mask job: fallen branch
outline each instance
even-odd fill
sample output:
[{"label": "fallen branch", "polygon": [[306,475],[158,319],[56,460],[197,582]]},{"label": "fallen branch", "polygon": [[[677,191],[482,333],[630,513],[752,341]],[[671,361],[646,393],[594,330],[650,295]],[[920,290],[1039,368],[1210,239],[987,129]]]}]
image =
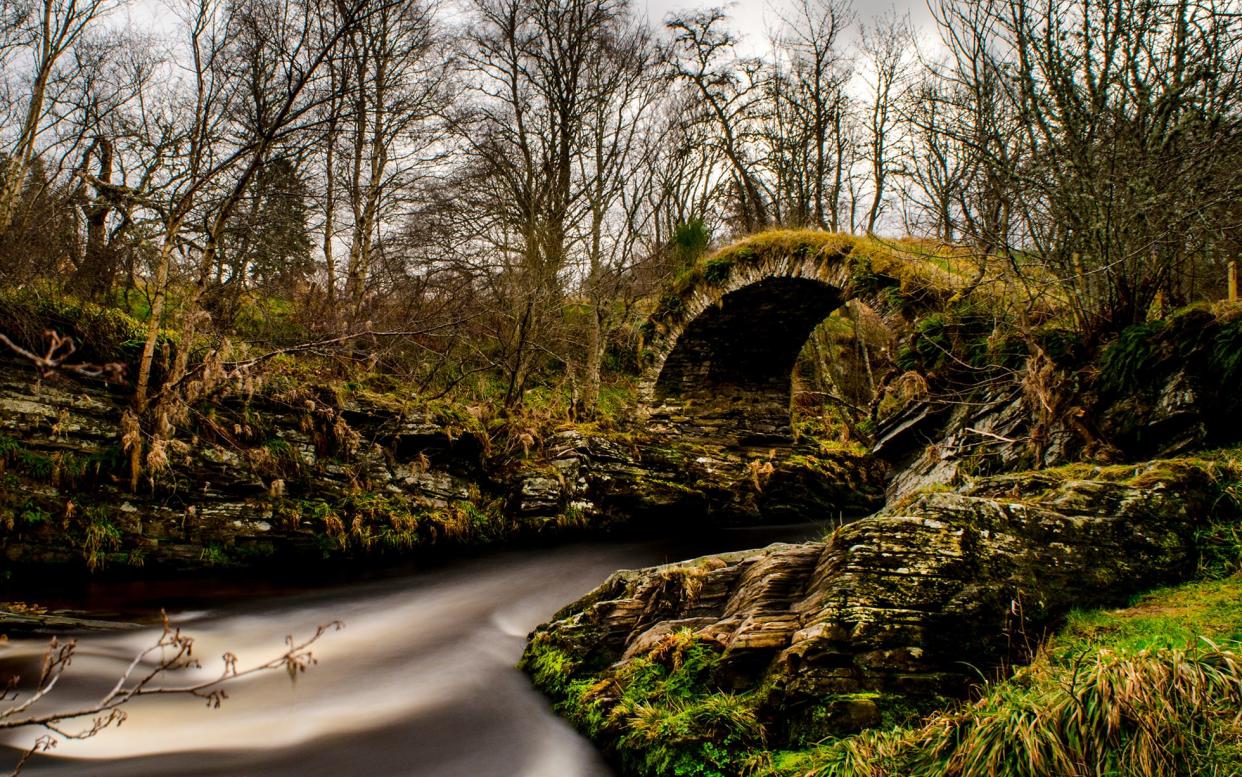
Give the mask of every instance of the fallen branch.
[{"label": "fallen branch", "polygon": [[340,344],[356,339],[367,337],[385,338],[426,336],[448,328],[460,325],[465,319],[448,322],[420,330],[367,330],[317,341],[298,344],[274,350],[246,360],[235,362],[226,362],[223,366],[227,369],[246,369],[281,355],[317,349]]},{"label": "fallen branch", "polygon": [[847,400],[832,392],[815,390],[804,389],[796,392],[801,395],[820,397],[834,403],[860,414],[866,413],[866,409],[855,404]]},{"label": "fallen branch", "polygon": [[[458,320],[419,330],[366,330],[316,341],[301,343],[272,350],[251,358],[234,362],[225,362],[220,365],[225,378],[237,377],[249,369],[279,356],[301,352],[312,351],[366,337],[386,338],[426,336],[462,323]],[[156,397],[162,396],[177,389],[204,369],[205,362],[196,365],[179,378],[162,386]]]},{"label": "fallen branch", "polygon": [[1022,442],[1020,440],[1009,438],[989,431],[977,429],[969,426],[965,431],[1007,443],[1016,444]]}]

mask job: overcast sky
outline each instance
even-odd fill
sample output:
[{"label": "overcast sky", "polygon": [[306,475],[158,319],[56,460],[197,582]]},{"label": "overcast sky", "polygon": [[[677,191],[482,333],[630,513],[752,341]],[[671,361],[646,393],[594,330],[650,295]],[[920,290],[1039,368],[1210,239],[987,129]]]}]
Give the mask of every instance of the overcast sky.
[{"label": "overcast sky", "polygon": [[[776,22],[781,8],[789,4],[789,0],[691,0],[633,0],[635,10],[644,11],[654,25],[660,25],[668,14],[689,9],[724,6],[732,18],[736,31],[747,38],[745,44],[749,47],[766,47],[767,28]],[[925,0],[854,0],[854,8],[859,20],[865,22],[895,7],[900,13],[909,13],[914,24],[921,26],[930,21]],[[173,20],[164,0],[137,0],[126,5],[121,15],[142,25],[160,27],[173,24]]]},{"label": "overcast sky", "polygon": [[[660,24],[669,13],[696,8],[725,7],[732,18],[735,31],[747,37],[741,42],[751,53],[757,53],[766,47],[768,29],[778,21],[780,11],[787,3],[780,0],[737,0],[731,3],[722,0],[634,0],[635,7],[640,10],[645,7],[648,18],[655,24]],[[925,0],[855,0],[854,7],[858,20],[865,23],[891,9],[910,14],[911,22],[917,27],[927,27],[931,21]]]},{"label": "overcast sky", "polygon": [[[768,48],[768,30],[778,22],[781,9],[790,4],[791,0],[654,0],[632,0],[634,9],[645,13],[651,23],[659,28],[667,14],[698,8],[724,7],[732,19],[733,28],[741,38],[741,47],[747,54],[760,55]],[[908,14],[916,28],[929,29],[931,20],[925,0],[854,0],[854,9],[859,21],[865,23],[891,9]],[[123,22],[129,20],[141,29],[156,31],[170,30],[177,22],[169,10],[167,0],[136,0],[125,5],[117,20]]]}]

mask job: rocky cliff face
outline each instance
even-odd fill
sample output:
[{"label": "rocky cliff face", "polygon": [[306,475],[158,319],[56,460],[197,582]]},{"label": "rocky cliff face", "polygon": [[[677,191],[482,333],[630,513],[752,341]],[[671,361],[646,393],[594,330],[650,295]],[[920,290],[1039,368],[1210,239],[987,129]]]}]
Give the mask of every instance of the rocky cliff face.
[{"label": "rocky cliff face", "polygon": [[897,499],[931,485],[959,482],[965,475],[995,473],[1064,463],[1081,448],[1081,441],[1069,428],[1058,424],[1052,431],[1051,444],[1042,451],[1038,460],[1032,460],[1029,442],[1034,412],[1019,386],[1007,385],[998,388],[990,387],[978,390],[968,401],[948,402],[926,399],[913,402],[886,420],[880,429],[872,453],[890,465],[893,474],[886,487],[889,499]]},{"label": "rocky cliff face", "polygon": [[312,389],[225,398],[196,408],[191,428],[162,452],[167,466],[144,477],[131,493],[121,426],[125,395],[99,384],[59,378],[37,382],[25,364],[7,362],[0,369],[0,553],[8,570],[54,563],[97,570],[149,566],[178,568],[285,563],[413,552],[435,545],[468,545],[569,532],[614,531],[668,518],[684,523],[783,521],[840,514],[859,515],[877,508],[882,492],[882,471],[860,454],[785,449],[772,451],[693,445],[620,433],[584,434],[570,427],[520,446],[504,428],[489,428],[456,409],[408,408],[380,397],[340,397]]},{"label": "rocky cliff face", "polygon": [[688,644],[710,656],[694,679],[703,695],[727,692],[746,702],[769,747],[855,731],[942,696],[959,696],[981,676],[989,676],[1036,644],[1042,631],[1070,609],[1116,603],[1135,591],[1185,579],[1196,566],[1195,537],[1219,502],[1220,489],[1210,465],[1173,461],[1091,471],[1084,466],[1060,472],[987,478],[960,490],[923,493],[841,528],[824,541],[709,557],[651,569],[620,572],[532,634],[523,664],[564,713],[624,760],[625,729],[643,713],[635,697],[646,668],[686,654]]},{"label": "rocky cliff face", "polygon": [[1216,312],[1191,307],[1170,317],[1130,327],[1086,363],[1082,353],[1060,359],[1030,357],[983,381],[958,379],[963,385],[933,387],[928,395],[907,403],[880,423],[872,453],[890,466],[893,474],[886,489],[891,500],[935,483],[958,483],[968,476],[987,475],[1056,465],[1083,459],[1102,462],[1135,461],[1181,455],[1191,451],[1233,445],[1242,440],[1242,395],[1235,389],[1242,376],[1242,307],[1223,308]]}]

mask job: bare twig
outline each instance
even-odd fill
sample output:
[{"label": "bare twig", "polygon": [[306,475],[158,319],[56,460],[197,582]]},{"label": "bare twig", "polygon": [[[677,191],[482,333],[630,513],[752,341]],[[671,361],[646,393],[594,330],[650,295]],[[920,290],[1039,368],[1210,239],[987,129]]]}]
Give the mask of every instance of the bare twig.
[{"label": "bare twig", "polygon": [[[320,625],[310,637],[297,641],[292,635],[286,636],[286,650],[265,662],[239,669],[237,656],[230,652],[223,653],[220,673],[204,681],[168,685],[155,683],[173,671],[202,668],[193,654],[194,639],[169,623],[164,615],[162,632],[156,642],[136,655],[109,691],[96,701],[75,709],[29,714],[30,710],[53,690],[69,666],[76,651],[76,639],[62,643],[54,637],[45,653],[38,680],[25,698],[17,701],[22,694],[12,691],[13,684],[0,697],[0,701],[15,703],[0,709],[0,729],[41,728],[51,733],[39,737],[33,745],[23,753],[11,775],[15,775],[33,755],[55,747],[58,737],[77,740],[90,738],[105,729],[123,723],[127,716],[121,707],[137,697],[156,695],[186,695],[204,699],[209,707],[218,708],[227,697],[225,683],[262,672],[284,668],[292,681],[317,662],[310,648],[326,633],[344,627],[340,620]],[[80,728],[75,728],[73,724],[83,719],[90,721]]]},{"label": "bare twig", "polygon": [[977,429],[969,426],[965,431],[1007,443],[1015,444],[1022,441],[1000,435],[989,431]]},{"label": "bare twig", "polygon": [[53,330],[46,330],[44,334],[49,343],[47,352],[42,356],[18,345],[5,335],[0,333],[0,342],[20,356],[32,362],[42,377],[47,377],[58,371],[68,371],[94,378],[102,378],[110,382],[123,383],[126,366],[119,362],[96,364],[83,362],[67,363],[68,358],[77,350],[72,337],[64,336]]}]

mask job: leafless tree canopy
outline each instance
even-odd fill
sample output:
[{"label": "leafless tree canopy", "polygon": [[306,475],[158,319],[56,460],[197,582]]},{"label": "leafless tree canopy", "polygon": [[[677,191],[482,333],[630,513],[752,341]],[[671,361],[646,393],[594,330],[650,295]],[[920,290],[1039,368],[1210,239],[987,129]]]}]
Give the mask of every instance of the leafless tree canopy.
[{"label": "leafless tree canopy", "polygon": [[1145,319],[1152,307],[1223,296],[1242,236],[1242,8],[1233,0],[935,0],[933,28],[920,30],[893,14],[860,25],[848,0],[793,0],[775,9],[771,40],[741,42],[726,11],[705,8],[649,24],[627,0],[478,0],[451,8],[430,0],[178,0],[166,25],[140,30],[126,25],[126,0],[46,0],[5,4],[0,16],[0,268],[4,287],[62,291],[134,313],[147,330],[132,372],[138,414],[150,413],[157,381],[180,378],[178,363],[161,364],[163,329],[259,342],[268,349],[371,331],[430,332],[410,338],[345,338],[353,355],[368,351],[428,391],[485,379],[508,404],[519,404],[534,381],[553,376],[592,413],[603,375],[633,353],[642,298],[716,242],[770,227],[801,227],[952,242],[1005,262],[1038,294],[1064,304],[1083,333],[1108,333]]}]

